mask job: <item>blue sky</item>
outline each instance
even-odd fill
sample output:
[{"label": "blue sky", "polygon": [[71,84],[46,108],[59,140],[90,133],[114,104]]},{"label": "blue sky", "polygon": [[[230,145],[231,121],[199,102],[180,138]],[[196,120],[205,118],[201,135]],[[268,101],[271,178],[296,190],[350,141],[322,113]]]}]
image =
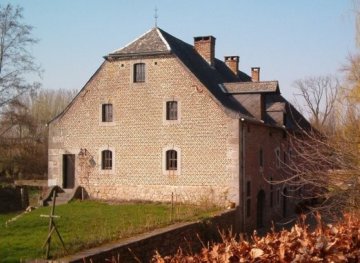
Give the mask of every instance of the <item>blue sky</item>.
[{"label": "blue sky", "polygon": [[211,35],[216,37],[216,57],[222,60],[225,55],[240,55],[240,69],[249,75],[251,66],[261,66],[261,80],[279,80],[282,93],[286,98],[291,99],[294,92],[293,81],[310,75],[340,74],[339,70],[346,62],[346,57],[355,50],[355,36],[353,6],[353,0],[303,0],[299,1],[279,0],[260,0],[256,1],[232,0],[217,1],[213,0],[184,0],[180,1],[160,0],[50,0],[1,0],[1,4],[10,3],[24,7],[24,21],[34,27],[33,35],[41,41],[33,48],[34,55],[44,70],[42,82],[44,88],[52,88],[81,89],[86,82],[101,64],[104,55],[127,44],[154,26],[154,7],[158,8],[158,26],[169,33],[191,44],[194,36]]}]

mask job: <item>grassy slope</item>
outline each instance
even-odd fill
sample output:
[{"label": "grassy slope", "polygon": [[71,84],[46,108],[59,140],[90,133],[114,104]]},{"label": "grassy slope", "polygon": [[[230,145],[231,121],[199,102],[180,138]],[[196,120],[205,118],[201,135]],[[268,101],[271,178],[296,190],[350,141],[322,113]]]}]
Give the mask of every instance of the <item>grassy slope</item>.
[{"label": "grassy slope", "polygon": [[[69,204],[57,206],[55,210],[55,214],[61,217],[55,220],[66,246],[70,253],[89,247],[92,247],[108,241],[121,239],[139,233],[170,224],[171,210],[170,205],[162,204],[133,204],[111,205],[103,203],[91,201],[86,201],[82,202],[73,202]],[[28,259],[41,258],[45,255],[42,246],[47,236],[48,230],[48,219],[40,217],[41,214],[50,214],[50,207],[43,207],[22,216],[14,222],[9,223],[6,228],[5,222],[15,214],[0,215],[0,256],[1,262],[10,262],[19,261],[19,259]],[[206,212],[194,207],[182,205],[176,207],[174,215],[177,221],[182,221],[210,215]],[[63,252],[61,245],[57,237],[54,232],[52,244],[51,253],[60,256]]]}]

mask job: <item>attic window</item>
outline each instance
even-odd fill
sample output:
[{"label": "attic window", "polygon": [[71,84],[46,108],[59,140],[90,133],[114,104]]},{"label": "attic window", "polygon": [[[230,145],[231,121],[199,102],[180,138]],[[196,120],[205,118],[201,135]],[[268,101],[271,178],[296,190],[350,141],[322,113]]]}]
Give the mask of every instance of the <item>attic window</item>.
[{"label": "attic window", "polygon": [[133,77],[133,81],[136,82],[145,82],[145,63],[136,63],[135,65],[134,63]]}]

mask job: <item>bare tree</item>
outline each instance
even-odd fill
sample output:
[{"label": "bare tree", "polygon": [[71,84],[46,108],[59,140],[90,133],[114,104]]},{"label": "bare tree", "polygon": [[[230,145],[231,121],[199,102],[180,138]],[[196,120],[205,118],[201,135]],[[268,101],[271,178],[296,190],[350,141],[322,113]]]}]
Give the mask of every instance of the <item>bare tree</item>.
[{"label": "bare tree", "polygon": [[355,15],[355,20],[356,38],[356,43],[359,48],[360,46],[360,1],[358,0],[353,0],[354,9]]},{"label": "bare tree", "polygon": [[288,152],[288,159],[279,161],[283,170],[282,177],[277,181],[273,181],[269,183],[282,185],[288,189],[286,196],[297,200],[303,212],[310,213],[318,211],[330,218],[337,218],[341,212],[360,209],[360,176],[359,149],[358,144],[354,144],[352,140],[345,135],[340,133],[327,138],[322,134],[316,131],[303,131],[300,133],[288,135],[290,152]]},{"label": "bare tree", "polygon": [[35,89],[41,85],[37,82],[28,81],[33,74],[40,75],[40,68],[36,63],[30,51],[30,47],[34,45],[37,41],[31,34],[33,28],[23,22],[22,8],[13,6],[9,4],[5,6],[0,6],[0,107],[1,107],[28,91]]},{"label": "bare tree", "polygon": [[19,178],[28,179],[42,178],[46,172],[47,168],[47,129],[45,125],[53,118],[61,112],[70,102],[76,94],[76,90],[45,90],[39,89],[36,93],[19,96],[15,99],[3,106],[2,113],[0,117],[0,180],[6,178],[7,180]]},{"label": "bare tree", "polygon": [[[330,75],[325,76],[321,76],[309,77],[295,81],[294,85],[298,92],[294,95],[298,100],[297,104],[301,107],[302,106],[303,111],[308,115],[313,126],[317,129],[324,132],[326,131],[326,126],[330,124],[330,120],[334,113],[334,110],[338,96],[339,90],[340,85],[338,79]],[[300,103],[303,102],[303,105]]]}]

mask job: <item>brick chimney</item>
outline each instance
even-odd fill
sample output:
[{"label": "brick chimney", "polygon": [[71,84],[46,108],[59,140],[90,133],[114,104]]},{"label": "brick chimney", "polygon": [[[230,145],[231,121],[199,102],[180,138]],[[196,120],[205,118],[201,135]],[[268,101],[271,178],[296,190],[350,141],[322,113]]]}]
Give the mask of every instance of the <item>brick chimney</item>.
[{"label": "brick chimney", "polygon": [[259,82],[260,80],[260,67],[252,67],[251,70],[251,77],[253,82]]},{"label": "brick chimney", "polygon": [[225,63],[228,67],[235,75],[236,76],[238,76],[239,64],[239,56],[225,56],[224,59],[225,59]]},{"label": "brick chimney", "polygon": [[199,37],[194,37],[194,47],[197,52],[208,62],[210,66],[214,66],[215,50],[215,42],[216,38],[212,36],[201,36]]}]

